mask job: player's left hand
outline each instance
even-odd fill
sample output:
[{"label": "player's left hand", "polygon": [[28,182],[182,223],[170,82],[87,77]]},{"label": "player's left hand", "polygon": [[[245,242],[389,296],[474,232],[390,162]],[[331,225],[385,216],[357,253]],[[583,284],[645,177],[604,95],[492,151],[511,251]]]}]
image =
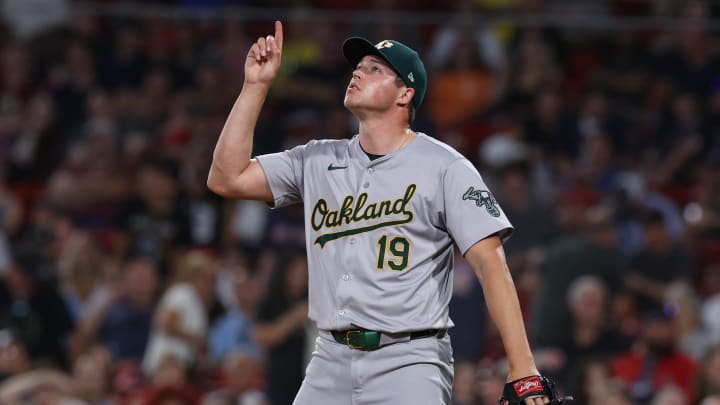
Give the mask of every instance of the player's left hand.
[{"label": "player's left hand", "polygon": [[245,65],[245,83],[254,84],[259,83],[269,85],[275,78],[280,67],[283,42],[283,29],[281,21],[275,21],[275,34],[264,37],[259,37],[257,41],[252,45],[247,55]]},{"label": "player's left hand", "polygon": [[573,400],[573,397],[564,397],[559,395],[552,380],[541,375],[534,375],[507,382],[504,387],[502,395],[499,401],[499,405],[529,405],[552,404],[559,405]]}]

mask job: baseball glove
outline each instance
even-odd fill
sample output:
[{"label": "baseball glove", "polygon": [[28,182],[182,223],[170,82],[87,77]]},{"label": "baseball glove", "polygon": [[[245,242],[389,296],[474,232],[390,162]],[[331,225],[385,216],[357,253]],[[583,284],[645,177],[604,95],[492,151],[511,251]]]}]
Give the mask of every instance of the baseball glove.
[{"label": "baseball glove", "polygon": [[563,397],[559,395],[554,383],[550,378],[543,376],[530,376],[509,382],[504,385],[503,393],[499,401],[499,405],[525,405],[525,399],[530,398],[546,396],[550,400],[549,404],[553,404],[558,405],[562,404],[566,401],[570,401],[574,400],[571,396]]}]

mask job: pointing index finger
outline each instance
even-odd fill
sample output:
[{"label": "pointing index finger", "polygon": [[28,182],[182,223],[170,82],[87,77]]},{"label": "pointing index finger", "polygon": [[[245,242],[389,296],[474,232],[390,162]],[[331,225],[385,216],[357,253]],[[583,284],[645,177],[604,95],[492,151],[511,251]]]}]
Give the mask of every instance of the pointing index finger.
[{"label": "pointing index finger", "polygon": [[278,48],[282,49],[283,41],[283,30],[282,23],[279,21],[275,21],[275,35],[274,35]]}]

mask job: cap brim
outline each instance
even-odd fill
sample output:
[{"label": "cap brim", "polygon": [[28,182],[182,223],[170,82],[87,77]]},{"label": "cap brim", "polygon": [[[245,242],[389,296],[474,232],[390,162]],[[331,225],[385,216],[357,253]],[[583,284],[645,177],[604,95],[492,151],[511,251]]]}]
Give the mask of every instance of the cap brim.
[{"label": "cap brim", "polygon": [[375,45],[365,38],[359,37],[350,37],[344,41],[342,48],[344,56],[353,68],[357,65],[364,56],[371,55],[377,56],[385,60],[388,64],[392,65],[385,57],[375,46]]}]

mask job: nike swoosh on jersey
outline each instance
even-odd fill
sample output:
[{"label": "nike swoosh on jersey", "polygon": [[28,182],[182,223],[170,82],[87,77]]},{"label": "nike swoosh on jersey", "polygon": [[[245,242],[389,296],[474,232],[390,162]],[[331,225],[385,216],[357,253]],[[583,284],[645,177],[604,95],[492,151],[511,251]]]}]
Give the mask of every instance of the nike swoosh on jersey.
[{"label": "nike swoosh on jersey", "polygon": [[345,169],[349,166],[335,166],[331,163],[328,167],[327,169],[328,171],[337,170]]}]

